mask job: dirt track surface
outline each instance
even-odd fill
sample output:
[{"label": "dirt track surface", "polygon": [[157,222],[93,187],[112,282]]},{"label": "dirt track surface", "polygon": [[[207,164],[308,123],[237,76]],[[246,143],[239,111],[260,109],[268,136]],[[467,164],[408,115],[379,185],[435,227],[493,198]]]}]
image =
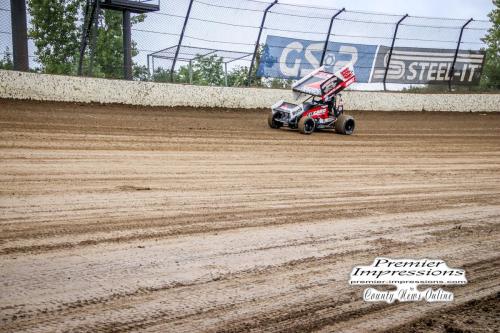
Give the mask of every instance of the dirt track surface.
[{"label": "dirt track surface", "polygon": [[[0,332],[43,332],[66,331],[110,332],[142,331],[153,332],[324,332],[405,331],[421,328],[442,332],[448,327],[488,332],[499,330],[497,316],[486,316],[481,320],[457,323],[468,310],[473,318],[476,304],[493,304],[500,289],[500,114],[352,112],[359,124],[355,136],[340,136],[328,131],[305,136],[293,131],[268,129],[263,111],[171,110],[123,107],[0,101]],[[455,292],[454,303],[364,303],[361,287],[348,286],[349,274],[354,265],[366,265],[381,255],[396,258],[430,258],[446,260],[449,266],[466,269],[468,285],[444,288]],[[440,310],[450,314],[432,320]]]}]

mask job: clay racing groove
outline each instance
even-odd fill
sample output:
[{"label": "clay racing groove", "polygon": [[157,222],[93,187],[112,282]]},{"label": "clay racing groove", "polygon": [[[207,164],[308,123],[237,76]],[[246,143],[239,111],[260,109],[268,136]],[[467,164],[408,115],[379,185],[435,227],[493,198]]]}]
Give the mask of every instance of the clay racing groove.
[{"label": "clay racing groove", "polygon": [[[0,212],[0,332],[43,332],[66,331],[110,332],[144,331],[157,332],[284,332],[443,331],[453,331],[498,328],[498,295],[500,284],[500,114],[450,113],[347,112],[356,118],[358,126],[353,136],[341,136],[325,130],[308,137],[291,130],[270,130],[266,124],[267,110],[245,110],[163,109],[5,101],[0,102]],[[349,273],[355,265],[369,265],[377,255],[398,258],[435,258],[466,271],[468,285],[445,288],[456,294],[453,303],[367,303],[362,300],[363,287],[348,286]]]}]

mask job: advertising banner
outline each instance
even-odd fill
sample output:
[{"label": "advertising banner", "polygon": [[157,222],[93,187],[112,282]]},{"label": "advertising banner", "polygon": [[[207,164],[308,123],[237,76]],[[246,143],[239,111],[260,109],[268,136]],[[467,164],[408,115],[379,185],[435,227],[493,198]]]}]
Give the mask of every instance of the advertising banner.
[{"label": "advertising banner", "polygon": [[[447,83],[450,78],[455,50],[447,49],[437,49],[419,48],[397,47],[393,51],[386,80],[387,83],[415,84],[426,84]],[[477,85],[480,80],[482,67],[485,55],[483,51],[459,51],[453,73],[452,83],[464,85]],[[385,46],[380,46],[376,57],[374,69],[370,83],[383,82],[385,68],[388,58],[390,48]]]},{"label": "advertising banner", "polygon": [[[266,41],[257,74],[264,77],[291,79],[300,79],[319,67],[324,46],[324,42],[297,39],[268,35]],[[394,47],[386,80],[387,83],[411,84],[447,84],[450,78],[455,50],[448,49],[415,48],[407,47]],[[328,65],[340,68],[351,62],[353,63],[358,83],[383,83],[390,47],[383,46],[330,42],[325,55],[324,65]],[[453,73],[452,84],[471,85],[477,85],[480,80],[485,55],[485,51],[471,51],[461,50],[458,54]]]},{"label": "advertising banner", "polygon": [[[324,42],[295,39],[268,35],[257,74],[260,76],[277,78],[294,79],[298,79],[307,75],[315,69],[319,67],[324,46]],[[328,50],[325,56],[324,64],[334,66],[339,69],[352,61],[358,82],[368,82],[375,56],[377,46],[343,43],[330,42],[328,45]]]}]

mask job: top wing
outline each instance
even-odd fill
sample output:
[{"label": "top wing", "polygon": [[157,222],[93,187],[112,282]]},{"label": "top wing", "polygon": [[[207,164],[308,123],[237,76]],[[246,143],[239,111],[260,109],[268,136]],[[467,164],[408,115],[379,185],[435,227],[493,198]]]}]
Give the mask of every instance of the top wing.
[{"label": "top wing", "polygon": [[344,89],[355,81],[355,76],[352,63],[350,63],[334,73],[331,67],[323,66],[315,70],[291,86],[294,94],[297,98],[304,94],[321,97],[325,97],[332,94],[337,93]]}]

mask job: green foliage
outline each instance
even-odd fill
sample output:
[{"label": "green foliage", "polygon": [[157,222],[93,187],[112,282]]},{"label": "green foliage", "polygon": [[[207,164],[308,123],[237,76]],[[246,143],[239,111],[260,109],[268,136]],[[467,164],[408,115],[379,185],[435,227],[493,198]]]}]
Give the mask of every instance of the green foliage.
[{"label": "green foliage", "polygon": [[[42,71],[46,73],[75,75],[77,71],[81,38],[83,28],[80,20],[84,15],[85,0],[28,0],[28,9],[31,16],[31,27],[29,34],[35,43],[37,57],[42,66]],[[94,53],[92,75],[100,77],[123,78],[123,49],[122,26],[122,12],[110,10],[101,10],[98,18],[99,23],[94,50],[90,50],[91,42],[84,57],[84,72],[88,73],[90,69],[90,54]],[[146,74],[143,68],[134,68],[134,77],[140,80],[145,79]],[[146,15],[136,15],[131,18],[132,25],[144,21]],[[132,57],[138,54],[136,43],[132,41]]]},{"label": "green foliage", "polygon": [[33,40],[36,48],[35,52],[42,66],[45,73],[60,74],[76,74],[76,68],[80,34],[76,24],[76,20],[81,0],[28,0],[29,10],[31,17],[31,28],[29,34]]},{"label": "green foliage", "polygon": [[193,64],[193,73],[196,73],[197,77],[196,84],[205,85],[214,85],[216,86],[224,84],[224,80],[223,59],[214,55],[207,57],[202,57],[198,56],[195,60]]},{"label": "green foliage", "polygon": [[493,25],[489,30],[487,36],[483,40],[488,46],[485,66],[483,72],[483,76],[482,85],[489,88],[500,89],[500,0],[492,0],[496,8],[488,15]]},{"label": "green foliage", "polygon": [[267,86],[271,88],[287,89],[291,87],[293,83],[293,80],[289,79],[285,79],[273,78],[268,84]]},{"label": "green foliage", "polygon": [[[223,67],[223,59],[214,55],[207,57],[198,56],[193,60],[191,73],[192,77],[192,84],[199,85],[204,85],[221,86],[225,85],[225,77]],[[243,66],[236,66],[229,71],[227,76],[228,86],[241,87],[246,86],[249,67]],[[258,85],[273,88],[290,88],[294,80],[276,79],[263,79],[259,78]],[[174,72],[174,82],[179,83],[190,83],[190,76],[189,65],[184,65]],[[170,82],[170,70],[161,67],[157,67],[152,75],[151,80],[158,82]]]},{"label": "green foliage", "polygon": [[152,75],[151,79],[156,82],[170,82],[170,70],[162,68],[163,67],[156,67]]},{"label": "green foliage", "polygon": [[[156,67],[151,77],[152,81],[159,82],[171,82],[171,73],[170,69],[165,69],[162,67]],[[175,83],[189,83],[189,66],[181,66],[178,71],[174,71],[173,78]],[[193,72],[193,84],[199,84],[199,72]]]},{"label": "green foliage", "polygon": [[[45,73],[75,75],[77,70],[81,37],[83,29],[81,19],[84,15],[85,5],[85,0],[28,0],[29,11],[32,18],[31,23],[30,36],[34,41],[36,48],[36,54],[42,67],[41,71]],[[97,31],[93,31],[95,43],[90,42],[83,60],[84,74],[108,78],[123,78],[123,55],[122,12],[107,10],[101,10],[99,14]],[[225,85],[225,78],[222,58],[213,55],[208,57],[197,56],[193,61],[191,71],[187,65],[183,66],[173,73],[174,81],[180,83],[189,83],[191,77],[193,84],[220,86]],[[134,65],[133,74],[135,80],[146,80],[150,79],[160,82],[170,82],[170,70],[159,67],[150,75],[144,66]],[[248,67],[235,67],[228,75],[228,86],[246,86]],[[262,79],[256,75],[263,49],[262,45],[258,51],[253,72],[253,85],[262,86]],[[136,15],[131,18],[132,25],[144,21],[146,15]],[[271,86],[282,87],[287,83],[273,80]],[[132,56],[136,56],[138,52],[135,42],[132,42]],[[6,58],[0,62],[0,66],[10,66]]]},{"label": "green foliage", "polygon": [[142,65],[137,65],[133,66],[133,77],[135,80],[142,81],[148,81],[150,78],[149,72],[146,66]]},{"label": "green foliage", "polygon": [[0,59],[0,69],[8,70],[12,70],[13,68],[13,62],[11,56],[11,54],[8,47],[6,47],[4,55],[2,59]]},{"label": "green foliage", "polygon": [[[192,83],[198,85],[209,85],[213,86],[224,85],[224,80],[223,59],[214,55],[207,57],[203,57],[198,55],[192,62],[191,75],[190,72],[189,65],[182,66],[176,71],[174,71],[174,82],[179,83],[190,83],[190,74],[192,77]],[[165,70],[161,68],[156,68],[153,77],[155,81],[170,81],[170,70]]]},{"label": "green foliage", "polygon": [[248,72],[248,67],[244,66],[242,67],[236,67],[229,72],[228,75],[228,85],[238,87],[245,86],[247,82]]},{"label": "green foliage", "polygon": [[191,74],[190,74],[189,65],[183,66],[180,67],[179,70],[174,73],[175,77],[175,82],[180,83],[190,83],[190,75],[193,75],[192,76],[192,80],[193,84],[202,84],[201,73],[193,64],[191,71]]},{"label": "green foliage", "polygon": [[[99,27],[97,35],[95,51],[95,75],[110,78],[123,78],[123,46],[122,23],[122,13],[117,11],[107,10],[102,10],[99,19]],[[145,15],[138,15],[131,18],[131,25],[144,21]],[[132,41],[132,58],[138,54],[136,43]],[[138,80],[145,75],[138,69],[134,69],[134,73],[139,74]]]}]

